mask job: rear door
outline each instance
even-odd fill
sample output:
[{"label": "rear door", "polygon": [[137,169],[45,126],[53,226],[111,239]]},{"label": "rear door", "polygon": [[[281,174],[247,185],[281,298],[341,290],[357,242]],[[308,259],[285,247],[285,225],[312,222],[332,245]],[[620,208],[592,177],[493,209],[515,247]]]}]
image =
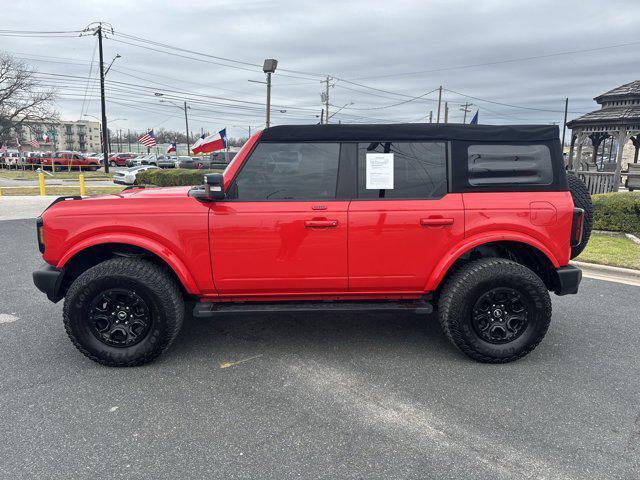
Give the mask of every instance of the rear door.
[{"label": "rear door", "polygon": [[340,143],[259,143],[243,164],[227,190],[227,200],[210,203],[210,233],[212,269],[216,288],[221,295],[267,295],[339,293],[347,291],[347,218],[349,201],[338,195],[338,174],[340,167]]},{"label": "rear door", "polygon": [[[434,267],[447,251],[464,236],[464,212],[461,194],[448,194],[447,177],[447,144],[443,142],[402,142],[383,141],[354,144],[352,148],[357,148],[357,195],[351,203],[349,209],[349,289],[353,292],[383,293],[388,292],[419,292],[423,290]],[[382,182],[387,188],[377,188]]]}]

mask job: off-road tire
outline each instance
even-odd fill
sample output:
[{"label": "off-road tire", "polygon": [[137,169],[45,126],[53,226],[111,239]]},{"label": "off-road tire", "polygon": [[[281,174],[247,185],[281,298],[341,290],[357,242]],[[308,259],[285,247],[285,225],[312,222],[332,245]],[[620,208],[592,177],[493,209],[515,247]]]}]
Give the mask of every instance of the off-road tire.
[{"label": "off-road tire", "polygon": [[[137,258],[116,257],[98,264],[85,271],[74,280],[66,295],[63,312],[64,323],[67,333],[74,344],[85,356],[103,365],[117,367],[129,367],[148,363],[164,352],[176,338],[181,328],[185,311],[183,297],[177,284],[166,270],[149,261]],[[112,288],[122,288],[130,290],[141,297],[148,306],[152,321],[147,334],[136,344],[129,346],[114,346],[103,343],[92,332],[88,322],[90,306],[94,298],[102,292]]]},{"label": "off-road tire", "polygon": [[[523,357],[536,348],[546,334],[550,322],[552,310],[550,297],[547,288],[538,276],[526,267],[506,259],[496,258],[487,258],[471,262],[460,268],[451,276],[443,287],[439,300],[438,310],[439,320],[446,336],[460,351],[476,361],[487,363],[507,363]],[[473,308],[480,297],[494,288],[507,287],[515,290],[529,301],[528,321],[520,336],[507,343],[494,344],[483,339],[472,324]]]},{"label": "off-road tire", "polygon": [[576,246],[571,248],[571,259],[575,258],[583,251],[587,244],[591,234],[593,222],[593,207],[590,194],[586,185],[580,178],[570,172],[567,176],[567,181],[574,204],[575,208],[581,208],[584,210],[583,229],[583,234],[581,242]]}]

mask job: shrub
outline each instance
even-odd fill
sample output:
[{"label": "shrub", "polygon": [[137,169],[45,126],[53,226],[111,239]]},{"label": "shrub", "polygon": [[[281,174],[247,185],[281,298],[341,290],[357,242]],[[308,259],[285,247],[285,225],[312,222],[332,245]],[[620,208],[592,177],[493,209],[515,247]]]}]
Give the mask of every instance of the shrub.
[{"label": "shrub", "polygon": [[161,187],[176,186],[194,186],[203,184],[203,175],[207,173],[213,173],[220,172],[220,170],[203,170],[181,169],[152,169],[139,173],[136,178],[139,184],[153,185]]},{"label": "shrub", "polygon": [[603,230],[616,231],[630,233],[636,233],[640,232],[640,192],[625,192],[623,193],[611,193],[595,195],[592,197],[594,208],[594,223],[593,228]]}]

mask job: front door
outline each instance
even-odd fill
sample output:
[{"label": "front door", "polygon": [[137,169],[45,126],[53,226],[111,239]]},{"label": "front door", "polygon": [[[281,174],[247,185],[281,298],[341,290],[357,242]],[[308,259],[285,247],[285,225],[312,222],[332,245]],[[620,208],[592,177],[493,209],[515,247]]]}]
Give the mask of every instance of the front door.
[{"label": "front door", "polygon": [[[351,292],[386,293],[416,293],[423,290],[434,267],[451,246],[464,237],[464,211],[461,194],[447,194],[447,145],[443,142],[381,142],[358,143],[357,195],[349,206],[349,288]],[[376,182],[386,183],[384,190],[377,187]]]},{"label": "front door", "polygon": [[347,291],[347,219],[349,201],[336,199],[340,152],[340,145],[336,143],[263,143],[258,144],[229,186],[226,200],[210,204],[210,230],[211,264],[215,285],[220,295],[259,296],[312,293],[319,294],[343,293]]}]

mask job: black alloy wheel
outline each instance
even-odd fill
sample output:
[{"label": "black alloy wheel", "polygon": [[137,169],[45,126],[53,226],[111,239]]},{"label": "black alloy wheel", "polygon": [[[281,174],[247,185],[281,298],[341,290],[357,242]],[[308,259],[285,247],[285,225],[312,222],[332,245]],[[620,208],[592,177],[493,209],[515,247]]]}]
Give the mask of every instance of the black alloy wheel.
[{"label": "black alloy wheel", "polygon": [[472,315],[472,324],[480,338],[490,343],[499,344],[511,342],[520,336],[526,329],[530,315],[529,311],[530,307],[524,296],[513,288],[502,287],[493,289],[481,295],[475,303]]},{"label": "black alloy wheel", "polygon": [[149,333],[153,320],[149,307],[141,297],[131,290],[120,288],[114,288],[100,292],[93,300],[90,305],[89,318],[89,326],[92,333],[98,340],[107,345],[117,347],[128,347],[139,343]]}]

